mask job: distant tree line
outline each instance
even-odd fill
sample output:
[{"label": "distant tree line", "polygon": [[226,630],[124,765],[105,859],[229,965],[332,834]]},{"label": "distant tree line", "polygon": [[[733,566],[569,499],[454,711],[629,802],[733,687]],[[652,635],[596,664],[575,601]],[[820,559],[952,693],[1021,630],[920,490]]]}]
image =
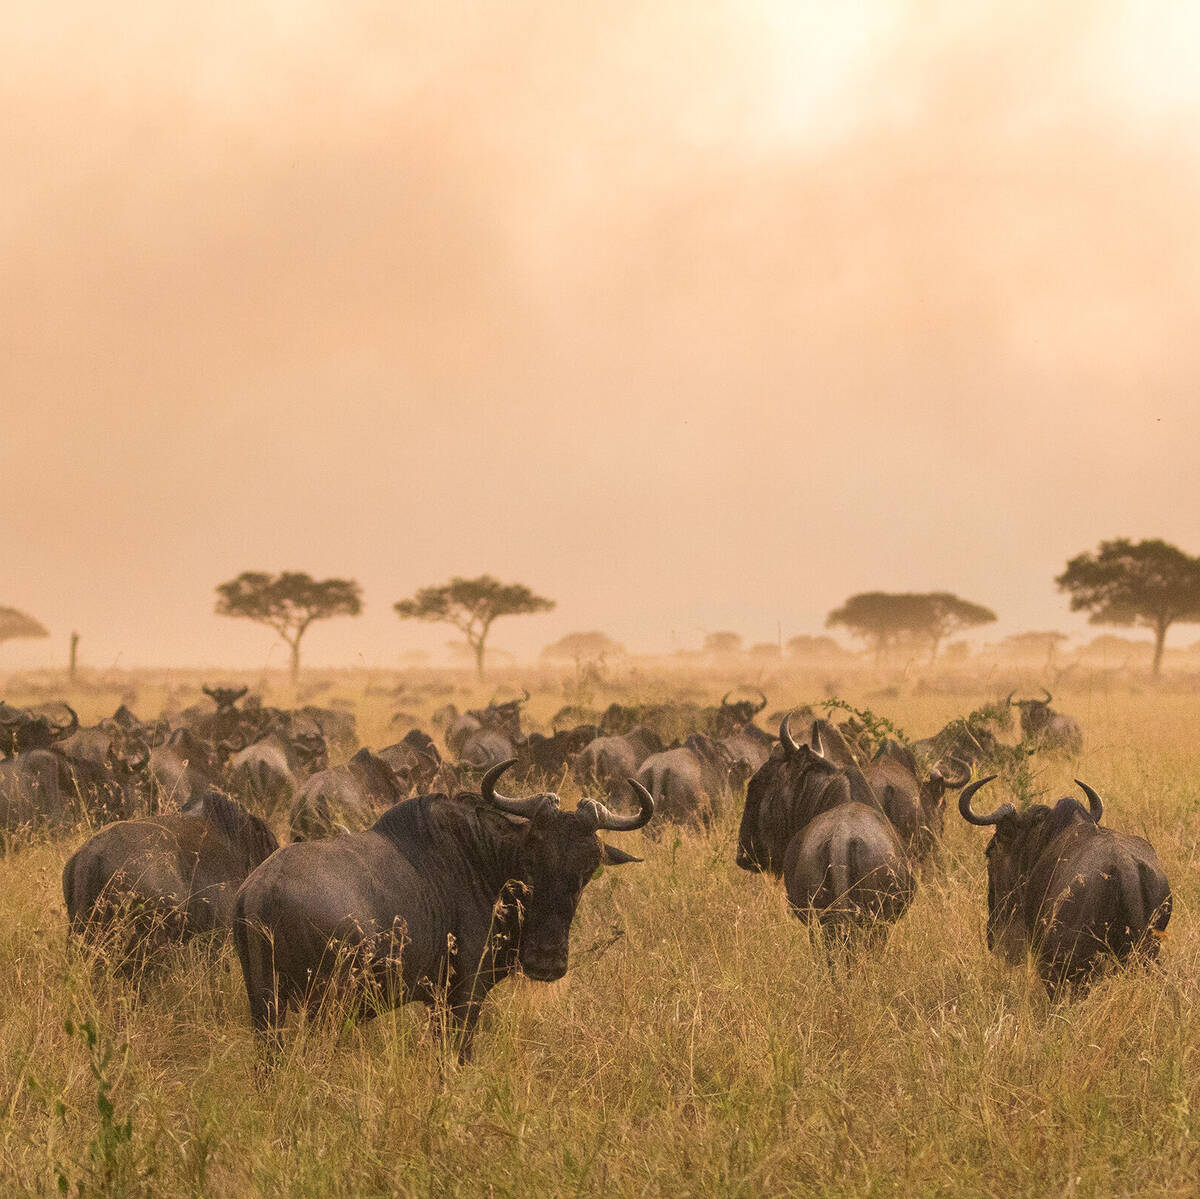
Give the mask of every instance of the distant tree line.
[{"label": "distant tree line", "polygon": [[[1160,675],[1167,633],[1175,624],[1200,622],[1200,559],[1162,540],[1113,539],[1070,559],[1055,582],[1068,596],[1071,610],[1087,612],[1090,624],[1149,628],[1153,636],[1152,675]],[[874,591],[855,594],[827,615],[826,627],[841,627],[864,642],[878,663],[896,648],[926,651],[932,663],[949,638],[998,619],[992,609],[945,591],[893,593]],[[298,678],[302,640],[312,624],[339,616],[358,616],[362,610],[361,588],[355,580],[340,578],[315,579],[303,572],[245,572],[217,587],[216,613],[267,625],[289,646],[292,679]],[[519,583],[503,583],[487,574],[471,578],[456,576],[445,584],[424,587],[392,606],[400,619],[449,624],[458,630],[481,678],[484,672],[487,642],[493,623],[501,617],[551,611],[556,603]],[[542,652],[547,660],[595,661],[625,653],[623,647],[603,633],[595,630],[565,635]],[[1020,633],[1004,640],[1001,650],[1022,657],[1044,656],[1047,666],[1067,634],[1052,631]],[[782,650],[776,642],[758,643],[745,652],[741,635],[725,630],[707,634],[702,648],[705,654],[776,657]],[[49,636],[38,620],[15,608],[0,606],[0,641]],[[832,660],[846,653],[831,637],[802,635],[788,640],[786,649],[794,657]],[[72,668],[78,636],[72,635]],[[965,642],[950,648],[966,652]]]}]

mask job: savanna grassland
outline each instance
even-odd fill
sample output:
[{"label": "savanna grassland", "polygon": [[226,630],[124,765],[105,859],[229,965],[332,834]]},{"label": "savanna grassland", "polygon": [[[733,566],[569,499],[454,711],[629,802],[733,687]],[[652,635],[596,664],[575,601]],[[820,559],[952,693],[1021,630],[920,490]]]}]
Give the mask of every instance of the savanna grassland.
[{"label": "savanna grassland", "polygon": [[[240,973],[231,950],[177,949],[138,990],[108,977],[66,946],[60,867],[87,832],[10,848],[0,861],[0,1194],[361,1196],[710,1195],[1194,1195],[1200,1192],[1200,936],[1196,927],[1200,781],[1200,695],[1116,688],[1055,697],[1084,724],[1086,747],[1080,763],[1035,759],[1035,787],[1049,798],[1067,793],[1076,773],[1106,797],[1105,823],[1149,837],[1173,885],[1175,910],[1159,965],[1110,976],[1074,1004],[1051,1005],[1033,975],[990,958],[984,943],[986,833],[948,813],[943,871],[924,875],[916,901],[878,957],[835,971],[784,902],[782,886],[732,865],[740,796],[706,835],[610,834],[614,843],[646,857],[644,864],[606,869],[585,891],[573,932],[571,971],[554,985],[515,979],[492,993],[469,1066],[440,1053],[435,1025],[418,1005],[360,1024],[289,1025],[283,1062],[271,1075],[258,1073]],[[874,697],[848,687],[844,695],[922,736],[989,697],[975,694]],[[378,746],[396,738],[388,720],[401,701],[340,684],[332,692],[355,703],[363,743]],[[820,696],[800,679],[769,684],[771,709]],[[112,711],[121,694],[98,691],[73,697],[85,722]],[[433,685],[401,705],[424,720],[445,697]],[[545,722],[564,695],[536,690],[530,713]],[[144,686],[136,699],[140,715],[154,715],[163,695]],[[690,680],[713,703],[728,682]]]}]

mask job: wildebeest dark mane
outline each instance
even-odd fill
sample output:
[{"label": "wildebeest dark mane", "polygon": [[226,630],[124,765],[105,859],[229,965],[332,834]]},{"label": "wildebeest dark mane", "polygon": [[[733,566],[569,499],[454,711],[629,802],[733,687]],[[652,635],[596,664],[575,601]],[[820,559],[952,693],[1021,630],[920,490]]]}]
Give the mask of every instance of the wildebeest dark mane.
[{"label": "wildebeest dark mane", "polygon": [[249,867],[253,867],[264,861],[279,848],[278,840],[266,823],[226,797],[218,791],[210,788],[199,801],[188,806],[193,812],[197,809],[206,823],[218,830],[232,843],[245,852]]},{"label": "wildebeest dark mane", "polygon": [[1062,797],[1053,807],[1043,804],[1032,805],[1018,816],[1022,828],[1031,831],[1036,828],[1039,835],[1039,840],[1048,841],[1057,836],[1081,817],[1091,824],[1092,817],[1088,809],[1073,797]]},{"label": "wildebeest dark mane", "polygon": [[469,848],[477,864],[499,871],[510,870],[509,850],[514,848],[514,834],[524,823],[483,804],[478,793],[461,793],[451,798],[440,792],[431,795],[417,796],[393,805],[372,825],[372,830],[387,838],[398,850],[416,866],[431,858],[458,857]]}]

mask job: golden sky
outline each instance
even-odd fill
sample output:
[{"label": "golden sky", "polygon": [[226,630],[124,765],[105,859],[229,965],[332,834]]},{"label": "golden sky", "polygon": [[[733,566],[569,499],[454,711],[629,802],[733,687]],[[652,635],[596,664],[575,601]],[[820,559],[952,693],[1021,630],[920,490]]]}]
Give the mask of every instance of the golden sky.
[{"label": "golden sky", "polygon": [[632,0],[418,4],[360,0],[220,0],[193,6],[116,0],[109,4],[3,5],[0,227],[0,467],[10,516],[0,534],[0,600],[38,615],[54,638],[0,648],[0,666],[61,662],[72,627],[89,665],[283,663],[269,631],[212,615],[214,585],[246,568],[355,576],[368,602],[363,618],[314,627],[306,643],[307,662],[391,665],[411,646],[440,647],[451,631],[398,622],[390,604],[423,584],[487,570],[559,600],[555,613],[498,624],[495,643],[525,653],[572,629],[602,628],[638,650],[698,643],[704,630],[735,628],[752,641],[821,630],[825,613],[859,589],[952,589],[1000,613],[987,638],[1029,627],[1081,630],[1051,581],[1068,557],[1108,536],[1162,536],[1200,553],[1200,219],[1200,8],[1182,3],[805,3],[798,0]]}]

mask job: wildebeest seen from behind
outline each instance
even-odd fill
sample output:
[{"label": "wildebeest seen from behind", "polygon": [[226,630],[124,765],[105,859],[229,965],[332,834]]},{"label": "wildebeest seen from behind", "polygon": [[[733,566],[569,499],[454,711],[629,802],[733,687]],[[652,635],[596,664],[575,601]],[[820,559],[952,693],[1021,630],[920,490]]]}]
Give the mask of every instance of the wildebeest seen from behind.
[{"label": "wildebeest seen from behind", "polygon": [[916,884],[909,856],[887,816],[875,807],[849,801],[826,810],[811,819],[787,846],[783,862],[783,875],[788,900],[796,915],[806,922],[815,922],[842,944],[876,944],[886,939],[891,925],[905,913],[915,894]]},{"label": "wildebeest seen from behind", "polygon": [[1082,753],[1083,739],[1081,727],[1073,717],[1053,710],[1050,706],[1053,698],[1049,690],[1043,688],[1045,699],[1009,700],[1020,711],[1020,725],[1023,739],[1048,752],[1061,752],[1068,755],[1077,756]]},{"label": "wildebeest seen from behind", "polygon": [[344,765],[319,771],[308,778],[299,788],[292,803],[290,817],[291,837],[297,841],[329,836],[334,831],[357,832],[370,826],[389,807],[407,797],[409,790],[407,779],[401,779],[386,760],[365,748],[360,750]]},{"label": "wildebeest seen from behind", "polygon": [[245,878],[279,846],[274,836],[263,822],[213,790],[183,810],[137,820],[116,822],[99,831],[72,855],[63,870],[63,889],[71,932],[95,944],[106,944],[115,956],[115,965],[128,969],[144,962],[147,955],[167,943],[186,940],[197,934],[225,930],[231,926],[236,892]]},{"label": "wildebeest seen from behind", "polygon": [[644,726],[636,726],[625,734],[597,736],[582,749],[573,764],[572,769],[577,780],[584,784],[593,783],[609,789],[616,789],[625,779],[636,775],[640,767],[651,754],[662,752],[665,748],[661,739],[654,731]]},{"label": "wildebeest seen from behind", "polygon": [[509,800],[494,790],[509,761],[486,773],[478,797],[420,796],[393,806],[370,830],[325,841],[303,842],[285,847],[249,877],[239,893],[234,933],[255,1031],[277,1046],[280,1025],[290,1007],[318,1011],[325,998],[345,994],[364,1015],[412,1000],[445,1005],[464,1058],[468,1054],[480,1008],[489,990],[520,965],[531,979],[554,980],[567,970],[569,931],[582,890],[602,863],[616,865],[638,860],[600,841],[598,832],[640,829],[653,815],[653,799],[631,779],[642,808],[636,816],[618,816],[596,800],[584,799],[574,812],[562,812],[554,794]]},{"label": "wildebeest seen from behind", "polygon": [[326,763],[324,740],[314,725],[298,736],[278,728],[232,755],[227,764],[228,789],[252,810],[268,814],[289,805],[302,781],[315,769],[320,770]]},{"label": "wildebeest seen from behind", "polygon": [[854,767],[841,768],[825,757],[820,723],[814,725],[809,745],[795,742],[786,716],[780,721],[779,746],[748,782],[735,862],[744,869],[781,876],[785,854],[792,839],[818,814],[840,804],[853,801],[878,808],[878,802],[861,771]]},{"label": "wildebeest seen from behind", "polygon": [[957,768],[951,772],[939,764],[926,772],[921,769],[912,750],[888,737],[864,769],[864,774],[879,803],[911,856],[918,862],[924,862],[934,853],[944,833],[945,792],[964,786],[970,780],[970,770],[961,763],[953,763]]},{"label": "wildebeest seen from behind", "polygon": [[1020,813],[1007,802],[985,817],[975,814],[971,806],[973,797],[994,775],[965,787],[958,801],[962,817],[972,825],[995,828],[986,852],[988,875],[987,939],[989,948],[1018,964],[1031,949],[1041,979],[1052,996],[1071,984],[1086,983],[1102,961],[1155,957],[1171,911],[1171,890],[1152,847],[1143,838],[1099,827],[1104,805],[1095,790],[1076,779],[1088,800],[1088,809],[1071,797],[1061,798],[1053,808],[1039,803]]},{"label": "wildebeest seen from behind", "polygon": [[693,734],[681,745],[651,755],[645,759],[637,772],[637,778],[653,797],[661,819],[694,828],[706,827],[720,809],[725,794],[733,786],[740,786],[750,772],[739,773],[739,766],[722,743],[704,734]]}]

